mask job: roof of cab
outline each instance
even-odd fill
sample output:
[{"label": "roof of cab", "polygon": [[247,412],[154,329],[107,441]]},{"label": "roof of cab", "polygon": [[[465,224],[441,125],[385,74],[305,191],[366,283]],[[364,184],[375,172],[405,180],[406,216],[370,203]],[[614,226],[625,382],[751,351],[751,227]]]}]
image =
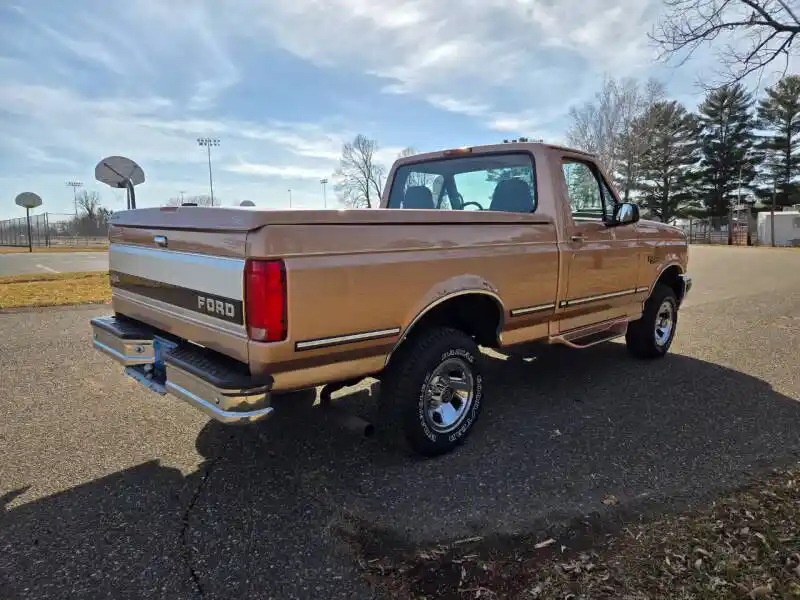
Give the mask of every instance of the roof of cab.
[{"label": "roof of cab", "polygon": [[568,152],[594,158],[595,154],[575,148],[560,145],[541,142],[521,141],[512,140],[496,144],[487,144],[445,149],[412,155],[396,159],[396,164],[403,164],[443,158],[460,154],[468,154],[484,152],[500,152],[504,150],[517,150],[530,149],[533,147],[539,147]]}]

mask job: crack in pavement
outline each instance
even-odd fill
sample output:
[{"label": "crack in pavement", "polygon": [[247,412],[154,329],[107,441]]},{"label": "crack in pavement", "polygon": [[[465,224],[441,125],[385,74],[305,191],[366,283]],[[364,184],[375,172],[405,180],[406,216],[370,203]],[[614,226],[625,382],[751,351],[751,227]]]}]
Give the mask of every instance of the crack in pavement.
[{"label": "crack in pavement", "polygon": [[198,572],[193,565],[191,548],[188,541],[189,525],[189,520],[194,509],[215,467],[222,457],[222,452],[215,457],[207,462],[203,474],[200,476],[200,480],[182,516],[182,525],[179,535],[183,559],[189,572],[196,593],[199,598],[205,598],[205,591]]}]

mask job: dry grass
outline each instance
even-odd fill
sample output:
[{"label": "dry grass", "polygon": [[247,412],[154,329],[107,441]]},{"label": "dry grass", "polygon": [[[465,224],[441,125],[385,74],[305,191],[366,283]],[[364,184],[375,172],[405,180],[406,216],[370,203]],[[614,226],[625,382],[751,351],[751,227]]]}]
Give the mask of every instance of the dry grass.
[{"label": "dry grass", "polygon": [[[83,252],[100,252],[108,250],[108,245],[84,246],[67,246],[45,247],[33,247],[33,253],[46,253]],[[29,249],[26,247],[0,247],[0,254],[7,254],[28,253]]]},{"label": "dry grass", "polygon": [[774,472],[757,483],[716,500],[706,509],[669,516],[647,523],[583,523],[552,538],[506,540],[502,542],[484,540],[425,549],[392,558],[365,552],[360,561],[369,578],[391,598],[448,600],[495,599],[608,599],[643,600],[800,599],[800,467]]},{"label": "dry grass", "polygon": [[78,272],[80,273],[30,274],[0,277],[0,309],[35,306],[50,306],[107,302],[112,296],[107,272]]}]

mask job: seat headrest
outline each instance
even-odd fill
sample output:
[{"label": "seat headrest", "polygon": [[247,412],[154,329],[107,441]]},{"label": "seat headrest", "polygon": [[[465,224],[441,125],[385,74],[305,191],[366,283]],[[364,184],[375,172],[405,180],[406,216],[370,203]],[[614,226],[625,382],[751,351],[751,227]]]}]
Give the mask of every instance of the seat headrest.
[{"label": "seat headrest", "polygon": [[410,209],[434,209],[434,202],[431,190],[425,186],[413,186],[406,189],[403,204],[403,208]]},{"label": "seat headrest", "polygon": [[521,212],[526,213],[532,211],[534,207],[532,193],[530,185],[522,179],[516,177],[501,181],[497,184],[493,193],[490,206],[490,210],[507,212]]}]

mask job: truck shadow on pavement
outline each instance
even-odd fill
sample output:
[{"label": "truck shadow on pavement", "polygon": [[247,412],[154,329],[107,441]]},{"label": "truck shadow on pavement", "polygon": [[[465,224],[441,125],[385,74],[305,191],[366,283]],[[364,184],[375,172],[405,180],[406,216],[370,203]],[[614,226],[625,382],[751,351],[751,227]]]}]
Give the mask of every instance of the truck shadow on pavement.
[{"label": "truck shadow on pavement", "polygon": [[[154,460],[37,501],[5,509],[21,489],[2,497],[4,510],[0,515],[0,598],[84,597],[369,598],[374,593],[361,582],[348,539],[368,535],[374,552],[392,552],[418,544],[480,536],[526,534],[564,518],[649,505],[668,511],[703,502],[717,491],[739,485],[766,469],[796,461],[800,453],[800,402],[773,390],[766,382],[733,370],[678,354],[652,363],[628,359],[623,345],[614,343],[579,352],[550,347],[535,358],[487,358],[487,393],[481,422],[467,443],[454,454],[425,461],[387,451],[378,441],[358,439],[338,427],[325,412],[312,408],[309,395],[282,399],[274,419],[253,428],[228,428],[209,421],[196,440],[205,461],[197,471],[187,476]],[[367,390],[339,399],[348,409],[370,416],[373,402]],[[607,508],[602,501],[613,494],[620,505]]]}]

